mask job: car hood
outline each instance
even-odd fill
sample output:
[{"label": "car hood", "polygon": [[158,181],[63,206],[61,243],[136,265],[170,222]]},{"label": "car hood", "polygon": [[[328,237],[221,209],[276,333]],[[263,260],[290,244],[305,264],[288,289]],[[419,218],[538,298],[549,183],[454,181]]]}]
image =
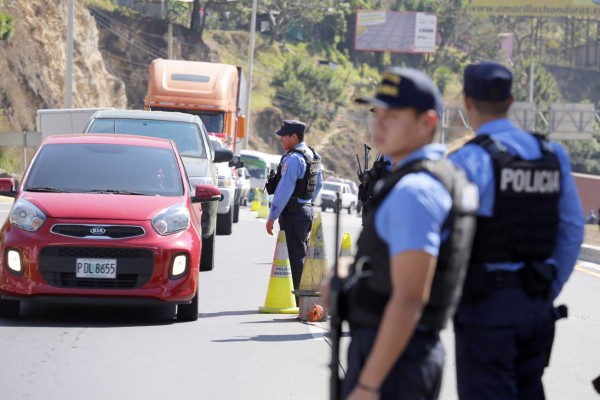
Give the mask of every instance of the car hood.
[{"label": "car hood", "polygon": [[206,159],[197,158],[193,157],[181,156],[182,160],[187,173],[189,178],[202,177],[213,177],[210,166],[211,162]]},{"label": "car hood", "polygon": [[141,220],[148,220],[164,208],[184,202],[182,196],[173,197],[107,194],[69,193],[30,193],[26,192],[20,197],[38,206],[48,217],[59,218],[86,219]]}]

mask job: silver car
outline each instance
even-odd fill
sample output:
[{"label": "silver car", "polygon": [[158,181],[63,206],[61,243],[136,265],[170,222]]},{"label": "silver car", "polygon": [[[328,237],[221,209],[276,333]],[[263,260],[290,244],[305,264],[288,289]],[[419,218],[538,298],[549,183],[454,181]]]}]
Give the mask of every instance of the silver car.
[{"label": "silver car", "polygon": [[[188,178],[190,187],[202,184],[207,184],[218,186],[216,163],[228,162],[232,160],[233,154],[229,149],[213,149],[204,125],[198,116],[182,113],[172,112],[131,110],[104,110],[94,113],[84,133],[117,134],[115,133],[173,139],[184,164]],[[211,271],[214,267],[214,254],[217,217],[217,202],[203,202],[193,206],[202,207],[202,257],[200,265],[200,271]]]}]

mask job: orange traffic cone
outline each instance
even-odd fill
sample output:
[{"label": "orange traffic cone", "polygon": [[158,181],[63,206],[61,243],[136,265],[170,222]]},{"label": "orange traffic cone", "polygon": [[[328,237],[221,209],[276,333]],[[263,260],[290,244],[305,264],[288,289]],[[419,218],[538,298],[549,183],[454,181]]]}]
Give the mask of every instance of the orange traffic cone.
[{"label": "orange traffic cone", "polygon": [[259,313],[298,314],[299,310],[296,304],[295,297],[292,293],[293,288],[293,284],[290,265],[287,248],[285,232],[279,231],[274,257],[269,284],[264,306],[259,308]]}]

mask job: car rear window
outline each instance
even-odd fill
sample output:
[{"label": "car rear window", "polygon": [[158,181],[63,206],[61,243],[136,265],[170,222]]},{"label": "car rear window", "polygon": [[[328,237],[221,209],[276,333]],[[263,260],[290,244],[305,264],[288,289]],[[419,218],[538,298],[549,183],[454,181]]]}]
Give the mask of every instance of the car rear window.
[{"label": "car rear window", "polygon": [[111,133],[117,133],[171,139],[175,142],[178,152],[183,156],[190,156],[194,157],[207,158],[207,153],[200,137],[201,133],[195,123],[170,121],[131,119],[120,119],[100,118],[93,121],[89,129],[88,133],[98,133],[102,134]]},{"label": "car rear window", "polygon": [[25,190],[36,188],[51,188],[69,192],[112,191],[126,191],[149,195],[178,196],[183,194],[182,178],[175,154],[171,149],[111,144],[50,144],[43,147],[37,156],[26,181]]},{"label": "car rear window", "polygon": [[323,188],[325,190],[333,191],[336,192],[340,192],[342,191],[342,187],[339,185],[327,183],[324,183]]}]

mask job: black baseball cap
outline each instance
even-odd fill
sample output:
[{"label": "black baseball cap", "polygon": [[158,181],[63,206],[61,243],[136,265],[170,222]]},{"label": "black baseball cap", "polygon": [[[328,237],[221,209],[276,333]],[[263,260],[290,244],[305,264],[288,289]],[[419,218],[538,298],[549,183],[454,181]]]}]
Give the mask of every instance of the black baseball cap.
[{"label": "black baseball cap", "polygon": [[467,96],[476,100],[487,101],[503,101],[508,99],[511,95],[513,76],[510,70],[506,67],[500,64],[493,62],[488,61],[477,64],[472,64],[467,66],[464,71],[464,94]]},{"label": "black baseball cap", "polygon": [[422,72],[415,69],[406,68],[392,67],[383,74],[383,78],[375,96],[370,98],[358,98],[354,100],[360,104],[369,104],[376,107],[388,109],[399,108],[414,108],[421,111],[434,110],[440,115],[442,115],[442,97],[438,88],[427,75]]}]

